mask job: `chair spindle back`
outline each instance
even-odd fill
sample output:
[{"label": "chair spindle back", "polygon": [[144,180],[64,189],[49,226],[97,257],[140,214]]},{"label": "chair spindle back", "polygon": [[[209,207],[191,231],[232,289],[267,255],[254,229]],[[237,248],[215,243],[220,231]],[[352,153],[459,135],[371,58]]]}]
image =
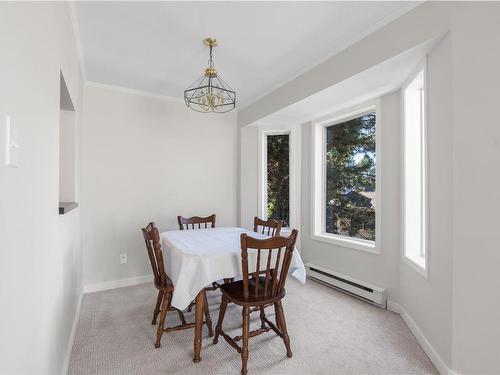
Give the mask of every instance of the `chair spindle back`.
[{"label": "chair spindle back", "polygon": [[[249,236],[245,233],[241,233],[241,249],[243,277],[244,297],[247,300],[252,292],[254,298],[273,299],[281,294],[284,290],[285,284],[293,253],[298,232],[295,228],[289,237],[278,236],[266,239],[257,239]],[[253,249],[257,251],[255,271],[249,272],[248,257],[248,249]],[[261,259],[262,257],[265,265],[265,272],[261,268]],[[251,290],[249,281],[251,277],[253,290]],[[271,260],[276,252],[275,261]],[[265,277],[259,277],[264,272]]]},{"label": "chair spindle back", "polygon": [[282,226],[282,222],[274,219],[270,219],[266,221],[263,220],[255,216],[254,220],[254,224],[253,231],[258,233],[265,234],[271,236],[279,236]]},{"label": "chair spindle back", "polygon": [[146,228],[142,228],[142,233],[145,241],[146,247],[148,254],[154,277],[154,283],[160,286],[165,286],[167,278],[164,265],[163,256],[161,248],[160,236],[159,231],[156,227],[154,222],[150,222]]},{"label": "chair spindle back", "polygon": [[207,217],[200,217],[196,216],[188,218],[185,218],[181,216],[177,217],[180,230],[197,229],[209,228],[209,223],[211,228],[215,228],[216,215],[214,214]]}]

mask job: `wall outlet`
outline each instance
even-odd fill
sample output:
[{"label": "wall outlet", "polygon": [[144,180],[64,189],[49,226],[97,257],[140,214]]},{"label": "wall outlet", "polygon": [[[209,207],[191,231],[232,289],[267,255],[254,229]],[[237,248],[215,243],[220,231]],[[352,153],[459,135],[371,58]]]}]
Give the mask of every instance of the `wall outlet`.
[{"label": "wall outlet", "polygon": [[127,260],[127,255],[125,252],[124,254],[120,254],[120,264],[126,264],[128,259]]}]

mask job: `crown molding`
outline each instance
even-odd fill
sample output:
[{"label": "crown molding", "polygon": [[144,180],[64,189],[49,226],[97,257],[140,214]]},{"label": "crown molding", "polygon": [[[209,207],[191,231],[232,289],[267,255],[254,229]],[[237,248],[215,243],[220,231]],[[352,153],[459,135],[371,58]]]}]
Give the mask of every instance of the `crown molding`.
[{"label": "crown molding", "polygon": [[93,81],[86,81],[85,86],[98,88],[111,90],[134,95],[137,95],[160,99],[180,104],[185,104],[183,99],[175,97],[165,95],[157,94],[151,92],[140,90],[132,89],[114,85],[101,83]]}]

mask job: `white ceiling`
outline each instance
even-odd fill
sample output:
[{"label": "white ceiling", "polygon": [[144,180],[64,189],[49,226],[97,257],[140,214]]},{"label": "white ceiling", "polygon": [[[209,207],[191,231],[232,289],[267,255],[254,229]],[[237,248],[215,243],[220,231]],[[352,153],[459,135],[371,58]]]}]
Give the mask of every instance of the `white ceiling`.
[{"label": "white ceiling", "polygon": [[220,46],[214,50],[215,65],[222,77],[237,93],[237,106],[241,108],[302,73],[413,8],[418,2],[368,2],[74,2],[75,17],[84,60],[86,80],[180,98],[185,88],[202,75],[208,56],[208,49],[201,43],[204,37],[211,36],[220,40]]}]

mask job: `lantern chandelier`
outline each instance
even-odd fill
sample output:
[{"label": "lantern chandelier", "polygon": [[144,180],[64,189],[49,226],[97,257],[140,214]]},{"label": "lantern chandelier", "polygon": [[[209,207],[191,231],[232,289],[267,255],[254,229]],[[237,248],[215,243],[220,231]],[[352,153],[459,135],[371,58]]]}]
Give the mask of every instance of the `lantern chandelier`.
[{"label": "lantern chandelier", "polygon": [[217,39],[207,38],[203,41],[209,48],[209,55],[208,66],[202,76],[184,91],[184,98],[187,106],[192,109],[199,112],[215,112],[222,113],[230,111],[235,108],[236,100],[236,94],[229,86],[218,74],[212,58],[212,49],[218,45]]}]

